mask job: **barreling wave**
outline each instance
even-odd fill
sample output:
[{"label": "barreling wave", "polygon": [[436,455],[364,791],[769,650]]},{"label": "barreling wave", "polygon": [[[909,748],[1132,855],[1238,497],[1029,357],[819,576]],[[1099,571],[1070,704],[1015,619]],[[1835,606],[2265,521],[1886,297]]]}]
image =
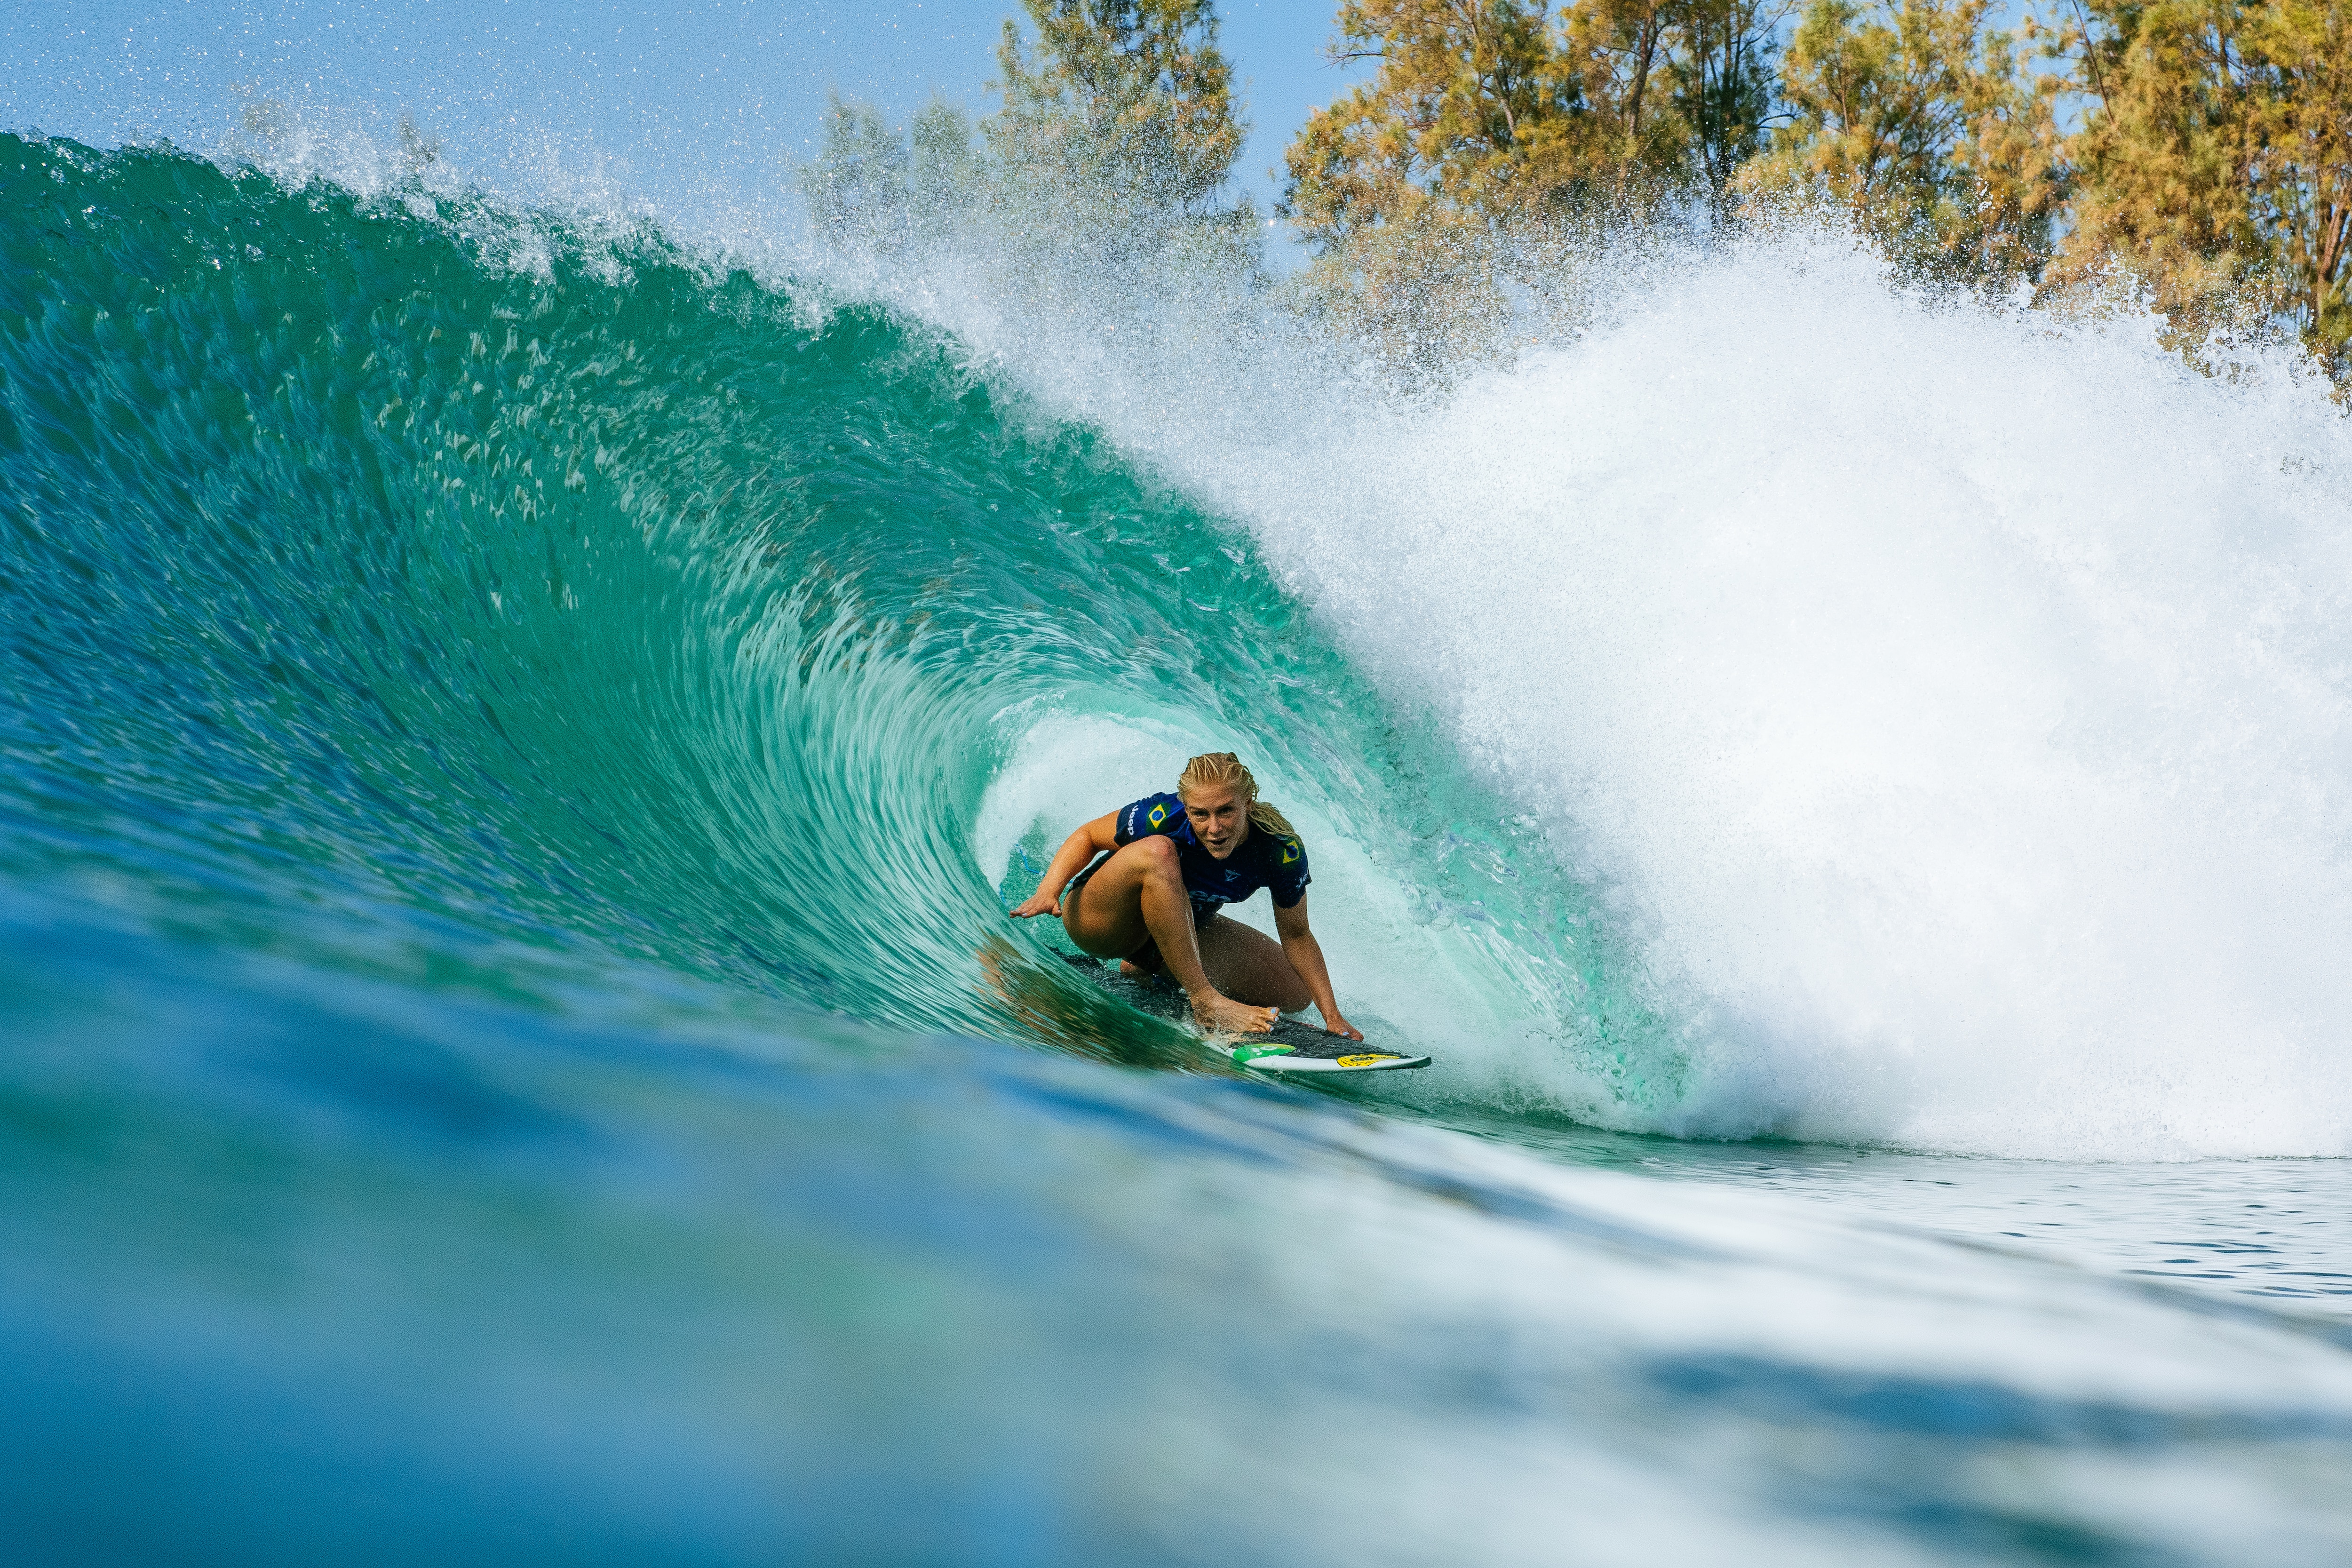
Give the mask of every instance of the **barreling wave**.
[{"label": "barreling wave", "polygon": [[[1377,841],[1401,791],[1385,711],[1257,562],[1247,536],[1139,477],[1092,433],[1045,420],[973,378],[938,333],[870,308],[830,311],[640,235],[588,235],[535,217],[527,242],[414,189],[369,197],[152,150],[115,153],[0,141],[8,210],[0,441],[9,530],[5,873],[16,884],[100,900],[180,932],[403,979],[583,1006],[643,1005],[663,973],[912,1029],[980,1030],[1165,1060],[1171,1030],[1104,1004],[1003,916],[996,880],[1035,816],[983,811],[990,785],[1053,725],[1083,724],[1111,745],[1194,737],[1246,750],[1273,778],[1320,780],[1321,819]],[[1099,809],[1174,776],[1092,766]],[[1444,920],[1442,871],[1409,916]]]},{"label": "barreling wave", "polygon": [[[2242,389],[2193,383],[2121,332],[2067,334],[1906,297],[1835,244],[1684,259],[1626,282],[1589,335],[1422,400],[1219,279],[1104,279],[1069,237],[953,237],[917,256],[812,262],[798,282],[758,279],[640,230],[500,214],[412,184],[362,192],[183,157],[0,139],[7,269],[0,286],[0,501],[9,528],[0,874],[188,936],[385,976],[596,1010],[749,994],[912,1030],[981,1030],[1139,1060],[1188,1061],[1165,1026],[1104,1005],[1002,908],[1044,836],[1172,779],[1190,752],[1239,751],[1316,845],[1316,914],[1356,1016],[1442,1054],[1427,1081],[1366,1092],[1701,1136],[1790,1135],[2088,1155],[2352,1150],[2340,1036],[2352,1022],[2340,650],[2344,508],[2324,489],[2344,438],[2288,376]],[[1756,395],[1792,375],[1814,394],[1802,409]]]}]

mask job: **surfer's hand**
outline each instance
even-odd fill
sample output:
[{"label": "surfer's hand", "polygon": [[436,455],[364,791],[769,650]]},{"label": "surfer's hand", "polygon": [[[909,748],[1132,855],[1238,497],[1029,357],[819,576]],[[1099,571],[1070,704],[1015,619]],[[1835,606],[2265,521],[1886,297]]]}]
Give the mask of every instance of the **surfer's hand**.
[{"label": "surfer's hand", "polygon": [[1028,919],[1050,913],[1059,919],[1063,913],[1062,901],[1058,895],[1048,895],[1041,889],[1009,912],[1013,919]]},{"label": "surfer's hand", "polygon": [[1360,1044],[1364,1037],[1360,1031],[1340,1016],[1334,1014],[1325,1020],[1325,1029],[1327,1033],[1343,1037]]}]

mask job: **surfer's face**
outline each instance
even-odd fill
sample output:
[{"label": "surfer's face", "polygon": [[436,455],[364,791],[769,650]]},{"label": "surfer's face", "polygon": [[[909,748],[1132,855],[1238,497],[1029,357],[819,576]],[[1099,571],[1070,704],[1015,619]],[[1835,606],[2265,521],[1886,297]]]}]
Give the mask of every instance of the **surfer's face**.
[{"label": "surfer's face", "polygon": [[1247,830],[1247,802],[1235,791],[1229,787],[1203,789],[1184,800],[1188,819],[1198,840],[1216,860],[1227,858],[1245,837]]}]

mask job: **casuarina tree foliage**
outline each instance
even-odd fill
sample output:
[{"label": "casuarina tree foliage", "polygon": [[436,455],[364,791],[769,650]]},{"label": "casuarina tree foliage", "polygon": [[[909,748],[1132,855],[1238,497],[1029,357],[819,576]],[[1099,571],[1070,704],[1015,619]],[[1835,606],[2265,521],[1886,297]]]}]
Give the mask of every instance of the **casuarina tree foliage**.
[{"label": "casuarina tree foliage", "polygon": [[[2047,16],[1974,0],[1343,0],[1328,58],[1377,68],[1307,121],[1288,148],[1279,211],[1311,259],[1289,292],[1302,307],[1368,335],[1402,364],[1435,363],[1507,342],[1529,310],[1575,312],[1576,258],[1599,237],[1669,226],[1722,226],[1825,208],[1842,213],[1896,266],[1920,279],[2063,304],[2135,289],[2164,314],[2192,354],[2221,332],[2297,335],[2336,375],[2352,384],[2352,0],[2055,0]],[[822,158],[803,176],[820,232],[882,247],[909,243],[948,214],[992,205],[1034,215],[1040,201],[1126,248],[1255,265],[1255,216],[1228,183],[1244,139],[1213,0],[1023,0],[1031,33],[1009,22],[998,54],[1002,106],[973,134],[961,111],[936,104],[901,132],[867,108],[835,102]]]},{"label": "casuarina tree foliage", "polygon": [[1017,26],[1008,19],[998,52],[1003,108],[985,124],[991,146],[1009,166],[1041,165],[1066,178],[1114,187],[1138,200],[1170,204],[1196,214],[1213,207],[1246,135],[1233,106],[1229,66],[1217,46],[1218,22],[1212,0],[1023,0],[1038,37],[1034,54],[1024,47]]},{"label": "casuarina tree foliage", "polygon": [[2083,130],[2067,145],[2081,186],[2057,268],[2061,280],[2118,271],[2141,280],[2192,341],[2214,328],[2283,319],[2341,374],[2350,372],[2347,253],[2352,238],[2352,17],[2339,0],[2163,0],[2152,5],[2086,0],[2064,42],[2085,107]]}]

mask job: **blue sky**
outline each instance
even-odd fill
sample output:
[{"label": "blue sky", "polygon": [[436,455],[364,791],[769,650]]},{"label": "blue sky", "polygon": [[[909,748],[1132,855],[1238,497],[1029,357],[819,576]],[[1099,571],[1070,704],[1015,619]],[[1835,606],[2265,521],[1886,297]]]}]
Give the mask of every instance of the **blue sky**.
[{"label": "blue sky", "polygon": [[[1015,0],[0,0],[0,123],[105,143],[159,134],[205,146],[233,122],[245,93],[270,97],[386,131],[404,111],[439,134],[462,165],[496,180],[551,156],[596,167],[624,188],[675,205],[697,188],[741,194],[771,188],[813,150],[828,87],[876,102],[900,118],[937,93],[982,113],[1001,24]],[[1223,0],[1223,43],[1245,88],[1254,133],[1236,174],[1266,206],[1282,148],[1312,108],[1338,95],[1349,79],[1321,62],[1336,0]]]}]

